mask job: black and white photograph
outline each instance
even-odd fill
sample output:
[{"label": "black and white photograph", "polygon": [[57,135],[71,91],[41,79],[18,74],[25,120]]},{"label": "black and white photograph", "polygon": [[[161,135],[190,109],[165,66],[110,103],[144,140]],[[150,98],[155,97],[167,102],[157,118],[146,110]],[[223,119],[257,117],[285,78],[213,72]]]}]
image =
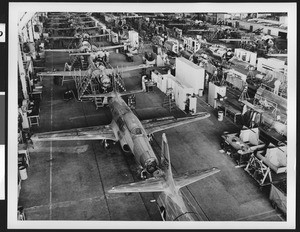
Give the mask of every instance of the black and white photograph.
[{"label": "black and white photograph", "polygon": [[9,3],[8,111],[7,226],[11,229],[137,229],[288,229],[295,228],[296,186],[296,3],[69,3],[15,3]]}]

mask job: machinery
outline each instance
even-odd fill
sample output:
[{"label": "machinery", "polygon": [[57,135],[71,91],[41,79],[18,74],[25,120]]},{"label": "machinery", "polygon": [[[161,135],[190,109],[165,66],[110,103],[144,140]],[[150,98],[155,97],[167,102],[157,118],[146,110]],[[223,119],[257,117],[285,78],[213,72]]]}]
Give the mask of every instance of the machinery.
[{"label": "machinery", "polygon": [[251,155],[257,150],[261,149],[265,147],[265,143],[262,142],[259,138],[259,132],[258,128],[252,128],[250,129],[245,127],[238,133],[225,133],[221,136],[222,140],[221,145],[222,151],[231,156],[235,161],[239,167],[244,166],[246,166],[249,160]]}]

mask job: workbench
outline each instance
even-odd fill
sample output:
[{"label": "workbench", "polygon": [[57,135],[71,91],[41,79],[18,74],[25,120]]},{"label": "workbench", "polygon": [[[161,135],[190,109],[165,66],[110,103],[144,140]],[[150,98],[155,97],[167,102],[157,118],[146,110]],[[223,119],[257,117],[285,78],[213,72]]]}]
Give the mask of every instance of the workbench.
[{"label": "workbench", "polygon": [[39,85],[36,85],[34,89],[33,87],[31,94],[34,99],[39,98],[37,99],[42,99],[42,94],[43,86]]},{"label": "workbench", "polygon": [[27,144],[18,144],[18,154],[19,162],[22,161],[24,161],[28,167],[29,165],[30,158]]},{"label": "workbench", "polygon": [[126,56],[126,60],[130,62],[133,62],[133,54],[129,53],[126,53],[125,56]]},{"label": "workbench", "polygon": [[32,105],[29,105],[28,109],[29,111],[27,114],[27,116],[30,128],[32,125],[36,125],[39,126],[39,122],[40,118],[39,116],[40,108],[40,104],[39,100],[34,100]]},{"label": "workbench", "polygon": [[157,84],[155,82],[151,81],[145,81],[146,92],[152,92],[153,91],[155,86],[157,86]]},{"label": "workbench", "polygon": [[241,116],[241,110],[239,110],[228,103],[227,100],[223,100],[223,101],[218,100],[218,105],[220,109],[224,110],[224,116],[227,116],[229,112],[232,116],[233,114],[233,122],[236,123],[236,120],[237,116]]}]

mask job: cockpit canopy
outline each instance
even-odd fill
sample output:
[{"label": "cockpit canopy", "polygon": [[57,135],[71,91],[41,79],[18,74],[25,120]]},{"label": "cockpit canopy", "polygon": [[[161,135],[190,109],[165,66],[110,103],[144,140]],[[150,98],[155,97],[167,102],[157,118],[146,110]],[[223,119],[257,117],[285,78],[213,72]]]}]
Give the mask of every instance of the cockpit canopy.
[{"label": "cockpit canopy", "polygon": [[135,135],[142,135],[142,129],[138,127],[134,128],[131,130],[131,132],[134,136]]}]

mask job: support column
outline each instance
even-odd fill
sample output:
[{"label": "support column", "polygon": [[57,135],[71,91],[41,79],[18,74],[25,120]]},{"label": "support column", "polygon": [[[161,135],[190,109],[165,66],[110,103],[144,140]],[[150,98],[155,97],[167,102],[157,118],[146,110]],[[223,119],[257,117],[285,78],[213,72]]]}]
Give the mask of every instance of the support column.
[{"label": "support column", "polygon": [[[32,33],[33,37],[33,42],[35,38],[36,40],[35,35],[34,26],[33,22],[33,18],[30,20],[31,24]],[[34,17],[35,17],[35,16],[34,15]]]},{"label": "support column", "polygon": [[28,93],[27,91],[26,76],[24,67],[23,62],[23,57],[20,49],[20,45],[19,43],[18,50],[18,58],[19,56],[18,60],[19,74],[21,82],[22,88],[24,99],[29,99]]},{"label": "support column", "polygon": [[32,30],[32,21],[31,20],[29,21],[28,22],[26,26],[28,31],[29,39],[30,42],[34,42],[34,36]]}]

